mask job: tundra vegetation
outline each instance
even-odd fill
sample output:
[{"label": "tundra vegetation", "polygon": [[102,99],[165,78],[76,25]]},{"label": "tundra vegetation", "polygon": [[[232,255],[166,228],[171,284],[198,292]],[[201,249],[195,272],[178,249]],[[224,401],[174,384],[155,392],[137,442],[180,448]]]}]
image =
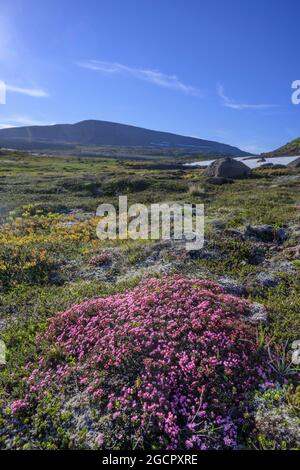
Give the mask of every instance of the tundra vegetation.
[{"label": "tundra vegetation", "polygon": [[[300,448],[300,400],[299,367],[291,362],[291,344],[300,338],[300,169],[294,167],[257,169],[247,178],[221,185],[211,184],[203,169],[181,167],[164,158],[161,162],[63,156],[36,156],[2,151],[0,158],[0,293],[0,338],[6,345],[6,365],[0,366],[0,447],[7,449],[55,449],[76,448],[107,449],[158,448],[205,449],[209,448],[290,449]],[[183,242],[130,240],[100,241],[96,235],[96,207],[103,202],[118,204],[118,195],[128,194],[128,203],[186,202],[205,205],[206,219],[205,247],[201,250],[186,252]]]}]

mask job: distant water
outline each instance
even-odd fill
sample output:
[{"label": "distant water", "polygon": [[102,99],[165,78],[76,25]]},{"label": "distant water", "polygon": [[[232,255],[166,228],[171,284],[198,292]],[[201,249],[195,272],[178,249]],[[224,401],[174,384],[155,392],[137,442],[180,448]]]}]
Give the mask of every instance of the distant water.
[{"label": "distant water", "polygon": [[[250,159],[245,159],[245,157],[241,157],[234,159],[240,161],[241,161],[245,164],[252,169],[253,169],[257,168],[266,163],[280,164],[287,165],[291,162],[300,157],[298,156],[289,156],[291,157],[285,156],[287,157],[278,157],[266,158],[266,162],[260,162],[261,157]],[[206,160],[204,161],[199,161],[185,164],[185,166],[207,166],[211,164],[214,160]]]}]

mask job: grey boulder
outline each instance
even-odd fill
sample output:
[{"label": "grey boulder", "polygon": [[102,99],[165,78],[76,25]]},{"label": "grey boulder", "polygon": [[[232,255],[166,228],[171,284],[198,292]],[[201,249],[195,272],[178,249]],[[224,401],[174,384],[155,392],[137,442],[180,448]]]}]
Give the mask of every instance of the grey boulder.
[{"label": "grey boulder", "polygon": [[205,172],[206,176],[211,177],[229,178],[233,179],[240,178],[245,178],[250,176],[251,172],[250,168],[242,162],[232,158],[227,157],[225,158],[217,159],[209,165]]}]

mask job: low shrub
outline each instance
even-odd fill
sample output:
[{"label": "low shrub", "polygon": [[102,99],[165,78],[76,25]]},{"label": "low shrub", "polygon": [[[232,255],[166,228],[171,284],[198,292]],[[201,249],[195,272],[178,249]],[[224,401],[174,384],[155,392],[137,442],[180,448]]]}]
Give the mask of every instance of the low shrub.
[{"label": "low shrub", "polygon": [[102,187],[104,191],[107,195],[112,195],[125,194],[133,192],[137,192],[142,191],[148,188],[149,183],[146,179],[133,177],[121,177],[117,178],[113,178],[109,179],[103,183]]},{"label": "low shrub", "polygon": [[[60,399],[62,409],[66,409],[72,418],[67,423],[62,423],[72,434],[73,443],[78,441],[78,423],[89,421],[89,431],[83,446],[90,448],[183,448],[187,449],[232,448],[236,446],[239,433],[245,425],[244,414],[247,409],[247,399],[261,380],[266,380],[266,372],[261,365],[262,354],[258,352],[255,327],[244,320],[251,308],[248,302],[224,293],[220,287],[211,282],[178,276],[147,279],[132,290],[104,298],[96,298],[75,306],[55,316],[44,334],[39,338],[40,356],[38,367],[27,365],[29,373],[27,394],[11,405],[15,416],[27,414],[35,422],[34,417],[49,395]],[[49,436],[58,448],[62,446],[58,432],[45,420],[42,436]]]},{"label": "low shrub", "polygon": [[22,247],[0,246],[0,283],[5,288],[9,288],[17,285],[21,283],[39,284],[42,285],[50,281],[51,275],[57,267],[57,265],[51,254],[45,249],[36,249],[29,247]]},{"label": "low shrub", "polygon": [[91,257],[88,262],[89,262],[90,265],[95,266],[100,266],[106,264],[110,262],[112,258],[110,253],[106,252],[101,252],[103,253],[100,253]]},{"label": "low shrub", "polygon": [[203,196],[205,194],[205,190],[201,185],[197,184],[193,184],[189,187],[188,191],[191,196]]}]

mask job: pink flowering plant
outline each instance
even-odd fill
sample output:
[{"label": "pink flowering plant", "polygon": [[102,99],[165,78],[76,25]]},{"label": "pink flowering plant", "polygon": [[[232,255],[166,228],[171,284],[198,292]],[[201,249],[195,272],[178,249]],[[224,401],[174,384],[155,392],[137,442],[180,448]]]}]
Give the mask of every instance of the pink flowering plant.
[{"label": "pink flowering plant", "polygon": [[133,290],[103,298],[96,298],[75,306],[55,316],[39,341],[41,345],[40,362],[35,369],[29,363],[30,375],[27,393],[23,400],[13,403],[11,410],[17,414],[27,408],[33,414],[40,401],[50,393],[62,397],[65,402],[75,395],[80,396],[77,410],[86,406],[93,410],[93,443],[87,446],[99,448],[141,448],[188,449],[235,448],[245,425],[248,399],[261,382],[266,380],[267,372],[261,363],[263,354],[258,353],[255,326],[245,320],[250,313],[250,304],[246,301],[224,293],[222,288],[212,282],[180,276],[146,279]]}]

